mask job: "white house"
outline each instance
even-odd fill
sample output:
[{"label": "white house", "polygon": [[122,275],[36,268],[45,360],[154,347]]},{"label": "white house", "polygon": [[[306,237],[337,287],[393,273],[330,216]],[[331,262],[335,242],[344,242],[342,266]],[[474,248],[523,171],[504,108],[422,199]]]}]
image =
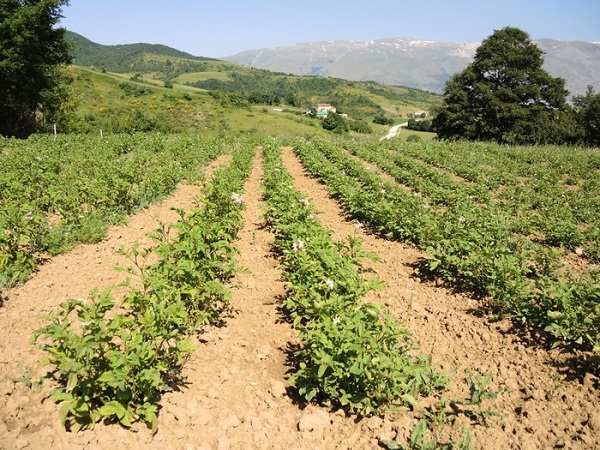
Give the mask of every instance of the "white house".
[{"label": "white house", "polygon": [[315,106],[315,116],[322,119],[326,118],[330,112],[332,113],[336,113],[336,107],[328,103],[320,103]]},{"label": "white house", "polygon": [[337,110],[336,110],[335,106],[332,105],[328,103],[321,103],[316,105],[316,112],[329,112],[336,113]]}]

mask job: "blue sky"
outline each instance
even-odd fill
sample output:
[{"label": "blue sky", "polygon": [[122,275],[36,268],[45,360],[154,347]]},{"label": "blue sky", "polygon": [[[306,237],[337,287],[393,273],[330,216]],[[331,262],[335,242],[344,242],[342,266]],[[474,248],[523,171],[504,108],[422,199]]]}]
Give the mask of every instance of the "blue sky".
[{"label": "blue sky", "polygon": [[71,0],[71,5],[63,10],[64,18],[61,25],[94,41],[106,45],[142,42],[164,44],[197,56],[222,57],[248,50],[305,42],[336,40],[366,41],[395,37],[461,43],[482,41],[496,30],[509,25],[521,28],[533,38],[546,38],[600,42],[600,0],[300,0],[296,1],[274,0],[187,0],[101,0]]}]

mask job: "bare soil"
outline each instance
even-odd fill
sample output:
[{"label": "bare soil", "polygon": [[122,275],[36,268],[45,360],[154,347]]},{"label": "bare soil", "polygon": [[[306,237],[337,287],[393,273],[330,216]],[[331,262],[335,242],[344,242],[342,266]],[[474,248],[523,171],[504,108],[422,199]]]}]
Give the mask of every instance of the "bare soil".
[{"label": "bare soil", "polygon": [[[415,412],[403,412],[359,420],[345,413],[299,402],[285,379],[292,363],[289,350],[299,343],[295,332],[281,315],[278,304],[286,292],[275,260],[270,250],[271,233],[264,227],[261,206],[262,161],[258,154],[244,194],[246,223],[238,238],[239,262],[249,270],[236,277],[231,309],[224,318],[224,325],[197,336],[197,349],[183,369],[188,383],[179,391],[163,396],[158,433],[154,436],[142,425],[135,433],[114,424],[98,424],[94,429],[76,433],[66,432],[60,424],[57,405],[49,398],[49,381],[36,391],[26,386],[25,369],[30,368],[33,381],[45,372],[36,366],[44,353],[28,343],[32,331],[40,326],[39,316],[54,310],[67,298],[85,298],[94,287],[103,288],[122,281],[124,275],[112,269],[127,262],[114,251],[121,245],[129,246],[136,241],[150,245],[146,234],[156,228],[158,219],[169,223],[178,219],[171,207],[190,209],[201,187],[183,185],[163,203],[132,216],[126,226],[113,227],[103,241],[95,245],[81,245],[69,253],[49,260],[24,284],[7,292],[7,299],[0,312],[0,449],[113,449],[126,447],[130,449],[379,449],[379,439],[396,439],[403,444],[417,420]],[[481,315],[478,301],[421,278],[417,267],[426,255],[409,246],[384,240],[354,227],[322,185],[307,175],[293,153],[287,148],[283,158],[299,189],[317,205],[322,223],[332,230],[336,240],[356,233],[364,239],[363,248],[377,253],[381,260],[371,266],[386,284],[386,290],[368,294],[366,301],[382,303],[411,330],[422,351],[431,354],[437,367],[456,372],[452,390],[444,395],[451,400],[468,396],[465,370],[494,373],[493,388],[507,390],[496,399],[483,405],[503,415],[488,426],[477,424],[459,411],[457,421],[470,427],[476,449],[600,449],[600,403],[597,377],[578,366],[578,359],[556,350],[549,351],[538,346],[534,337],[515,331],[509,321],[493,323]]]}]

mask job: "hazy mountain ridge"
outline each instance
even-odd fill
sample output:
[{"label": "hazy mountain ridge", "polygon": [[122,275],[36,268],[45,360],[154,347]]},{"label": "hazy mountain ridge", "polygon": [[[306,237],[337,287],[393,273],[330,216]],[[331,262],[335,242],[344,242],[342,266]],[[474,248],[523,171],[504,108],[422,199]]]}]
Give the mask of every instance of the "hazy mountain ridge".
[{"label": "hazy mountain ridge", "polygon": [[[471,62],[479,43],[459,44],[400,38],[391,38],[366,42],[350,41],[326,41],[294,44],[281,47],[245,51],[222,59],[252,67],[301,75],[315,75],[337,77],[358,81],[371,80],[390,85],[400,85],[442,93],[445,83],[453,74],[462,70]],[[600,44],[577,41],[559,41],[551,39],[534,39],[535,43],[545,52],[545,68],[551,75],[565,78],[567,88],[572,95],[584,94],[588,84],[600,91]]]}]

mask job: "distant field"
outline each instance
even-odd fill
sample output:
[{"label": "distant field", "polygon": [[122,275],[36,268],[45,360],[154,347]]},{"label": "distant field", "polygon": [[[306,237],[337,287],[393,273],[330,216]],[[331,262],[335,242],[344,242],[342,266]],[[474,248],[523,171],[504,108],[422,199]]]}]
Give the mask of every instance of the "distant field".
[{"label": "distant field", "polygon": [[225,81],[229,79],[229,74],[222,72],[195,72],[193,73],[189,73],[183,74],[174,79],[174,82],[181,83],[181,84],[197,82],[198,81],[204,81],[210,79],[216,79],[221,81]]},{"label": "distant field", "polygon": [[[227,132],[255,133],[261,136],[273,134],[289,136],[323,134],[322,123],[298,113],[300,109],[278,104],[235,107],[209,95],[207,90],[189,86],[195,82],[212,79],[228,81],[231,73],[220,69],[182,74],[173,79],[173,88],[164,88],[164,74],[156,72],[138,72],[115,73],[93,68],[74,66],[70,69],[74,82],[74,86],[79,102],[77,106],[78,118],[71,131],[97,133],[101,129],[105,132],[152,131],[170,132],[189,130],[199,130],[211,134]],[[418,106],[408,105],[399,100],[397,104],[390,103],[378,90],[372,98],[375,103],[383,105],[385,113],[397,123],[405,122],[407,114],[417,111]],[[373,115],[363,119],[373,130],[372,137],[376,139],[387,134],[386,128],[372,123]],[[435,134],[403,131],[397,139],[403,141],[412,134],[416,134],[424,141],[431,140]],[[362,94],[359,90],[349,88],[343,92],[352,95]],[[283,108],[287,112],[275,112],[274,107]],[[350,119],[360,119],[351,114]],[[316,95],[312,102],[319,101]]]}]

